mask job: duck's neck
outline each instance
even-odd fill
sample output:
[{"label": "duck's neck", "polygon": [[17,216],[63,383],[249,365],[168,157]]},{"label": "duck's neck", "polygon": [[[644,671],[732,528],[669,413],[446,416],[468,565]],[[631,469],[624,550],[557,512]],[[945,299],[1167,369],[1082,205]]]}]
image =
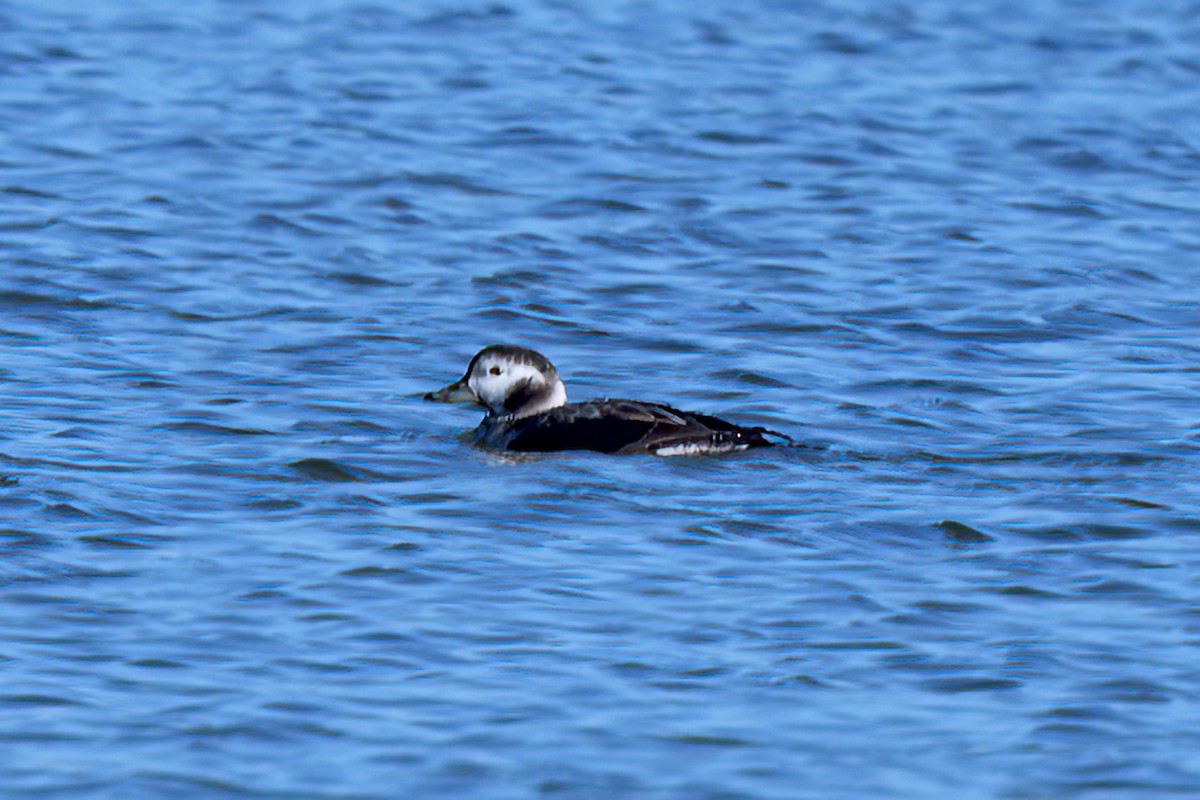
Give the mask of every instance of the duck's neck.
[{"label": "duck's neck", "polygon": [[493,409],[492,413],[505,420],[519,419],[541,413],[563,405],[567,402],[565,387],[561,380],[556,377],[550,382],[537,385],[530,381],[517,385],[506,397],[503,409]]}]

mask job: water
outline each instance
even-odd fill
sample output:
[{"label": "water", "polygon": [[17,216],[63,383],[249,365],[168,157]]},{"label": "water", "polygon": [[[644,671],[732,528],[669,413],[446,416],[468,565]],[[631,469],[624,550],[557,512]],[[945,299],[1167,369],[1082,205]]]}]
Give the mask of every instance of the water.
[{"label": "water", "polygon": [[[35,2],[0,1],[0,410],[0,670],[0,783],[12,798],[814,798],[1156,798],[1200,795],[1198,414],[1200,14],[1191,2],[835,2],[479,3]],[[474,350],[496,340],[532,345],[556,362],[575,400],[605,394],[659,400],[781,430],[814,447],[676,460],[576,454],[510,459],[475,450],[458,438],[479,416],[418,398],[459,375]]]}]

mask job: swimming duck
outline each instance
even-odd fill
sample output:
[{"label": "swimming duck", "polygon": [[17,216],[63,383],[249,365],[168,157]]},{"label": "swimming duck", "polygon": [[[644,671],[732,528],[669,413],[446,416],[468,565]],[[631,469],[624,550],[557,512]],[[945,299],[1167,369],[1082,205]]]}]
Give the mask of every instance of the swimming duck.
[{"label": "swimming duck", "polygon": [[475,433],[476,443],[488,448],[524,452],[591,450],[605,453],[671,455],[722,453],[775,445],[766,436],[774,436],[790,443],[788,436],[760,427],[744,428],[716,417],[677,409],[663,404],[621,399],[604,398],[568,404],[565,387],[551,361],[536,351],[515,345],[497,344],[483,348],[473,357],[463,377],[438,390],[424,395],[425,400],[440,402],[470,402],[483,406],[487,413]]}]

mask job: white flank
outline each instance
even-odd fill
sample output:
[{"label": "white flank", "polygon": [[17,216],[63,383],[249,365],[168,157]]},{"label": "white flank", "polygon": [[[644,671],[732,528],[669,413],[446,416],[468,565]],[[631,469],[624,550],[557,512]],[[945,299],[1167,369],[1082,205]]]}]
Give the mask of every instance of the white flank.
[{"label": "white flank", "polygon": [[661,456],[712,454],[739,451],[748,449],[749,445],[744,443],[732,443],[716,444],[700,442],[691,442],[663,447],[654,451],[654,455]]}]

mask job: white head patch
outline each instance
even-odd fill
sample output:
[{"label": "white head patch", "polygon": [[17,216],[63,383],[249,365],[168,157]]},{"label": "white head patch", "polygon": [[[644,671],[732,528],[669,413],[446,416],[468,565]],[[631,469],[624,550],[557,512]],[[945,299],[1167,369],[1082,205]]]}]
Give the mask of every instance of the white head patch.
[{"label": "white head patch", "polygon": [[[566,402],[565,387],[556,374],[548,375],[532,364],[502,353],[486,353],[476,360],[467,381],[468,386],[479,398],[480,402],[495,414],[525,416],[559,406]],[[506,405],[515,392],[530,396],[530,400],[515,408],[510,408]]]}]

